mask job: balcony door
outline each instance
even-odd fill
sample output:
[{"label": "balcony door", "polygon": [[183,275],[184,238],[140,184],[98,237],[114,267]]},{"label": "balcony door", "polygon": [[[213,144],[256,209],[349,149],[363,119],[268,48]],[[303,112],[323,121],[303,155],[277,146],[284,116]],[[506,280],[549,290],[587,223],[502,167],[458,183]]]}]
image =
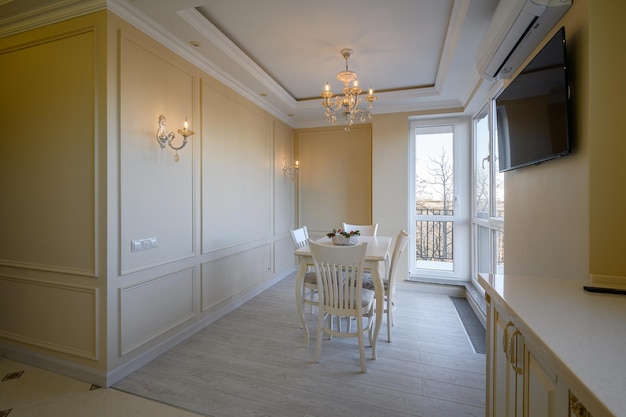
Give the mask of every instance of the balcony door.
[{"label": "balcony door", "polygon": [[439,120],[416,120],[411,122],[410,130],[411,136],[410,140],[412,160],[411,164],[413,184],[410,212],[412,216],[410,224],[412,235],[410,251],[410,274],[413,279],[433,278],[469,281],[470,274],[469,263],[470,256],[469,219],[469,163],[470,159],[469,132],[470,121],[460,118]]}]

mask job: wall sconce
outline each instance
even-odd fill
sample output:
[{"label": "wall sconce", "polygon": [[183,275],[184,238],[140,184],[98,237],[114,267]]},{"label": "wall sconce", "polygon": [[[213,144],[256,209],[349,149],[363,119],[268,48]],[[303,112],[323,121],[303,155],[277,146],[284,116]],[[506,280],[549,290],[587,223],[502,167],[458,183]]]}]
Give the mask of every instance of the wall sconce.
[{"label": "wall sconce", "polygon": [[166,144],[170,147],[175,150],[175,154],[174,159],[177,163],[179,161],[179,157],[177,151],[183,148],[187,143],[187,138],[194,135],[193,131],[188,129],[188,122],[186,117],[184,124],[184,128],[178,130],[178,133],[183,136],[183,141],[181,145],[177,147],[171,144],[175,138],[175,132],[167,132],[166,127],[166,119],[164,115],[159,115],[159,127],[157,131],[157,141],[159,142],[161,149],[165,148]]},{"label": "wall sconce", "polygon": [[282,166],[283,175],[288,176],[290,177],[293,182],[294,177],[299,171],[300,166],[299,161],[296,160],[293,167],[287,165],[285,157],[283,157],[283,168]]}]

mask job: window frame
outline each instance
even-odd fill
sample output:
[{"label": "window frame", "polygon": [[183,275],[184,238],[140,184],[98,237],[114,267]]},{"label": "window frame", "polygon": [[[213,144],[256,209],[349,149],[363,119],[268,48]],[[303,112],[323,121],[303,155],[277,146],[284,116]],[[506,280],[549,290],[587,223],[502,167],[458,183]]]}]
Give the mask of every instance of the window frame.
[{"label": "window frame", "polygon": [[[496,133],[495,100],[491,99],[472,119],[472,169],[471,202],[472,212],[471,216],[472,266],[471,280],[476,281],[479,273],[500,274],[504,273],[504,257],[502,247],[504,228],[504,216],[500,214],[498,210],[497,185],[496,181],[501,181],[504,188],[504,175],[498,172],[497,163],[498,152],[496,148],[497,142]],[[477,164],[484,164],[483,157],[477,154],[477,122],[487,116],[489,143],[489,154],[487,160],[489,164],[488,178],[488,218],[479,217],[476,212],[477,202],[476,192],[477,188],[476,168]],[[480,256],[486,252],[488,256],[488,271],[480,270]],[[480,248],[481,229],[486,229],[488,233],[487,242],[481,242],[489,246],[486,248]],[[502,189],[501,201],[504,206],[504,194]]]},{"label": "window frame", "polygon": [[454,254],[453,267],[451,271],[444,271],[416,268],[416,261],[415,256],[409,256],[409,279],[420,280],[431,278],[461,281],[466,281],[470,275],[471,253],[470,209],[468,203],[470,199],[470,162],[467,156],[470,152],[471,118],[466,116],[435,118],[409,118],[409,125],[409,201],[409,231],[412,238],[409,244],[408,253],[415,254],[416,245],[415,204],[416,199],[415,184],[415,151],[415,128],[446,126],[452,126],[454,144],[453,148],[454,192],[454,216],[433,216],[433,220],[450,219],[453,223],[453,250]]}]

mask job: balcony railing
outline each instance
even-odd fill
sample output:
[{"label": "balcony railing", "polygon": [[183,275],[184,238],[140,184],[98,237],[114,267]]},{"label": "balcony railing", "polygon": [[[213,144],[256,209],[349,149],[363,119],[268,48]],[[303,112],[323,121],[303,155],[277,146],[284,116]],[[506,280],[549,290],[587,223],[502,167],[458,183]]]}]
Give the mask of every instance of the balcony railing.
[{"label": "balcony railing", "polygon": [[[453,262],[453,221],[419,220],[416,223],[416,260],[421,261],[448,262]],[[417,209],[416,215],[433,215],[444,216],[453,214],[453,210],[429,209]]]}]

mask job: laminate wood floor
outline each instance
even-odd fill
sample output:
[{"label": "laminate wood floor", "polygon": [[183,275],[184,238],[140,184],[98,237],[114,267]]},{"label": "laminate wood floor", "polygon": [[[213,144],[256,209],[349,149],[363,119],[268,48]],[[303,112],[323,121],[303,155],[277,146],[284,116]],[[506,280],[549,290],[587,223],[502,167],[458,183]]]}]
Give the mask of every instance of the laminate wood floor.
[{"label": "laminate wood floor", "polygon": [[368,358],[366,375],[360,372],[358,348],[356,338],[324,340],[319,364],[313,362],[315,340],[316,316],[307,314],[311,338],[309,349],[305,348],[303,330],[299,328],[294,299],[295,275],[291,275],[229,314],[220,319],[116,384],[113,388],[211,417],[236,416],[309,417],[356,416],[369,417],[404,416],[445,417],[485,415],[485,355],[474,353],[450,298],[445,294],[425,292],[411,282],[401,282],[396,296],[397,306],[391,344],[386,341],[386,320],[384,320],[377,348],[377,360],[371,360],[371,348],[366,348]]}]

